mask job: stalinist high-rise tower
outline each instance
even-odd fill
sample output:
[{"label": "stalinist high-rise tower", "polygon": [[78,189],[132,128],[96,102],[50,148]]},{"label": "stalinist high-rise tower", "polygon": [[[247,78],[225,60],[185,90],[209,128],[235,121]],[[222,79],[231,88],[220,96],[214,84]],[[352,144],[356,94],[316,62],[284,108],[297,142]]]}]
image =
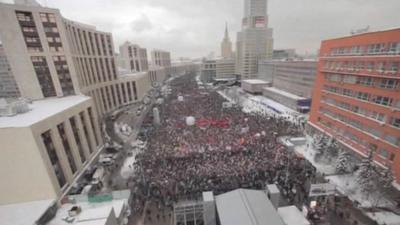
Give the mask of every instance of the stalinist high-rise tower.
[{"label": "stalinist high-rise tower", "polygon": [[236,54],[236,73],[241,75],[242,79],[249,79],[256,78],[258,71],[258,61],[272,58],[273,44],[273,32],[272,28],[268,28],[267,0],[244,0],[244,16],[242,22],[242,30],[237,33]]},{"label": "stalinist high-rise tower", "polygon": [[232,43],[229,37],[228,28],[227,24],[226,23],[225,32],[224,38],[221,44],[221,56],[224,58],[229,59],[227,58],[232,58]]}]

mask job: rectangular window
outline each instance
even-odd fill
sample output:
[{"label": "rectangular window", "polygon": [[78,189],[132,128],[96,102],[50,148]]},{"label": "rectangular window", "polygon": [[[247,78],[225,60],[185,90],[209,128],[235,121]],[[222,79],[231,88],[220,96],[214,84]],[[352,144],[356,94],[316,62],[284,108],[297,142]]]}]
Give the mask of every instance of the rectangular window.
[{"label": "rectangular window", "polygon": [[44,145],[46,149],[46,151],[51,163],[58,182],[61,189],[66,183],[66,179],[58,156],[52,139],[50,130],[47,131],[41,134],[41,137]]},{"label": "rectangular window", "polygon": [[391,125],[395,127],[400,128],[400,118],[392,118],[390,122]]},{"label": "rectangular window", "polygon": [[362,92],[358,92],[357,98],[365,101],[368,101],[369,97],[369,94],[367,93]]},{"label": "rectangular window", "polygon": [[378,96],[376,96],[373,100],[374,103],[382,105],[387,106],[391,105],[392,99],[388,97]]},{"label": "rectangular window", "polygon": [[80,136],[79,135],[79,131],[74,117],[72,117],[69,119],[74,136],[75,140],[77,144],[78,150],[81,160],[81,161],[83,164],[86,160],[85,153],[84,155],[83,147]]},{"label": "rectangular window", "polygon": [[343,95],[351,97],[353,96],[353,91],[349,89],[343,89]]},{"label": "rectangular window", "polygon": [[368,62],[368,68],[367,66],[368,71],[372,72],[373,70],[374,72],[375,64],[374,62]]},{"label": "rectangular window", "polygon": [[357,84],[368,86],[372,86],[373,84],[373,78],[369,77],[358,77],[357,80]]},{"label": "rectangular window", "polygon": [[355,84],[357,80],[357,77],[355,76],[345,75],[343,79],[343,82],[346,83],[351,84]]},{"label": "rectangular window", "polygon": [[379,156],[380,156],[385,159],[387,159],[389,156],[389,152],[387,150],[383,149],[382,148],[379,152]]},{"label": "rectangular window", "polygon": [[86,125],[85,117],[84,112],[80,112],[79,115],[83,128],[85,136],[86,139],[89,147],[89,152],[92,153],[94,152],[94,146],[92,146],[89,135],[88,129]]},{"label": "rectangular window", "polygon": [[396,146],[400,146],[400,138],[394,136],[388,135],[387,134],[384,138],[386,141]]},{"label": "rectangular window", "polygon": [[380,87],[382,88],[389,89],[395,89],[397,86],[398,82],[396,80],[392,79],[382,79],[380,83]]},{"label": "rectangular window", "polygon": [[77,169],[72,152],[65,130],[64,125],[62,122],[61,124],[57,125],[57,128],[60,135],[63,147],[69,163],[70,169],[71,167],[72,174],[75,174],[77,170]]},{"label": "rectangular window", "polygon": [[44,56],[32,56],[31,59],[34,68],[41,90],[44,97],[51,97],[56,96],[56,92],[55,89],[48,66],[46,59]]}]

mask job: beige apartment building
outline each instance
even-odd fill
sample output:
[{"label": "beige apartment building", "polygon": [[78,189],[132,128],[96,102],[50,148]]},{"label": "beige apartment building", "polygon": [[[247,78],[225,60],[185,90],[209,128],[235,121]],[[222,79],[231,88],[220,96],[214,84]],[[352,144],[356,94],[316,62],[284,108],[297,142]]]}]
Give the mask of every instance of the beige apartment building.
[{"label": "beige apartment building", "polygon": [[149,71],[147,70],[149,69],[147,52],[146,48],[141,48],[139,45],[131,43],[127,41],[119,47],[119,54],[118,58],[119,62],[119,65],[122,69],[137,72]]},{"label": "beige apartment building", "polygon": [[98,124],[96,123],[97,117],[92,98],[81,95],[76,95],[60,98],[50,98],[34,101],[29,105],[30,111],[9,117],[0,117],[0,140],[2,144],[0,160],[0,177],[2,181],[0,188],[0,204],[6,204],[47,199],[57,199],[65,193],[73,182],[81,173],[98,152],[103,143]]},{"label": "beige apartment building", "polygon": [[171,57],[170,52],[169,52],[162,50],[156,50],[156,49],[151,51],[151,58],[152,64],[153,66],[170,67],[171,65]]},{"label": "beige apartment building", "polygon": [[[149,79],[143,76],[130,76],[120,80],[117,72],[113,42],[111,33],[99,31],[93,26],[71,21],[62,17],[58,9],[52,9],[34,5],[0,4],[0,13],[2,17],[0,24],[0,37],[13,74],[22,97],[26,97],[34,99],[41,99],[49,97],[58,97],[79,94],[87,95],[93,98],[98,113],[100,118],[120,107],[135,102],[151,87]],[[147,84],[142,87],[143,93],[138,93],[136,82],[147,83],[139,79],[148,80]]]}]

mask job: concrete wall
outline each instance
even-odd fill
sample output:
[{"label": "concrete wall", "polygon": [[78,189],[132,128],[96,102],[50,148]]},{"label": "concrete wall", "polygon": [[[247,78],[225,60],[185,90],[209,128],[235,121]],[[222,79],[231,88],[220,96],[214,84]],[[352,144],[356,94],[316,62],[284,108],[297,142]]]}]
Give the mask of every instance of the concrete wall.
[{"label": "concrete wall", "polygon": [[39,147],[33,134],[29,128],[6,128],[4,129],[0,129],[0,144],[2,142],[0,162],[0,177],[2,181],[0,187],[0,204],[6,204],[47,199],[56,199],[58,192],[54,185],[45,161],[42,157],[43,152]]}]

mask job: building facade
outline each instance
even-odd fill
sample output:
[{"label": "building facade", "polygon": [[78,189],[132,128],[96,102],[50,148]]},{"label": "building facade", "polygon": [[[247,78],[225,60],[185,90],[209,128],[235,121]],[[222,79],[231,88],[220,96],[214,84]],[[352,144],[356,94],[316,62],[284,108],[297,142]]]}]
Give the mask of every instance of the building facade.
[{"label": "building facade", "polygon": [[0,178],[5,181],[1,186],[0,204],[6,204],[47,199],[58,199],[67,191],[70,186],[99,151],[103,143],[98,124],[96,123],[97,115],[92,98],[85,96],[77,95],[60,98],[49,98],[35,101],[29,105],[30,111],[9,117],[0,117],[0,140],[2,144],[2,150],[0,154]]},{"label": "building facade", "polygon": [[[138,76],[125,77],[120,80],[117,72],[113,41],[111,33],[99,31],[93,26],[76,22],[63,18],[58,10],[34,5],[0,4],[0,12],[2,16],[0,23],[0,34],[10,66],[22,97],[27,97],[35,100],[50,97],[59,97],[80,94],[88,95],[94,99],[96,109],[100,118],[124,105],[133,103],[140,98],[134,96]],[[151,86],[149,80],[143,88],[149,90]],[[144,55],[143,51],[139,49],[138,55]],[[139,77],[145,79],[149,78]]]},{"label": "building facade", "polygon": [[7,57],[5,53],[2,45],[0,43],[0,98],[15,98],[20,96],[19,90],[16,82],[13,75],[10,67],[8,63]]},{"label": "building facade", "polygon": [[229,37],[228,27],[227,24],[226,24],[224,36],[223,40],[221,44],[221,57],[227,59],[231,59],[233,57],[232,48],[232,43]]},{"label": "building facade", "polygon": [[141,48],[139,45],[130,43],[131,42],[126,42],[120,46],[119,49],[119,64],[121,68],[135,72],[139,72],[148,71],[149,68],[148,61],[147,51],[146,48]]},{"label": "building facade", "polygon": [[236,53],[236,72],[241,75],[242,79],[251,79],[257,77],[258,71],[258,62],[261,60],[272,59],[273,47],[273,30],[268,27],[267,0],[244,0],[244,17],[242,21],[242,30],[237,34]]},{"label": "building facade", "polygon": [[171,57],[170,52],[165,51],[161,50],[153,50],[152,52],[151,50],[151,55],[152,65],[155,66],[166,67],[170,67],[171,65]]},{"label": "building facade", "polygon": [[232,79],[236,77],[235,74],[235,63],[234,59],[228,59],[222,58],[224,59],[217,59],[216,62],[216,79]]},{"label": "building facade", "polygon": [[400,155],[399,151],[400,145],[400,77],[399,69],[400,59],[400,29],[394,29],[385,31],[367,33],[346,37],[323,41],[321,46],[318,70],[313,96],[313,101],[309,123],[310,127],[335,137],[357,155],[364,157],[372,152],[376,163],[384,167],[391,167],[398,183],[400,183]]},{"label": "building facade", "polygon": [[203,60],[200,70],[200,78],[202,82],[208,83],[212,82],[216,77],[216,60],[214,59],[205,59],[207,60]]},{"label": "building facade", "polygon": [[272,61],[266,60],[259,63],[259,72],[258,74],[259,78],[268,81],[272,81],[274,87],[299,96],[300,97],[311,98],[314,85],[315,81],[316,73],[317,61]]},{"label": "building facade", "polygon": [[296,54],[295,49],[276,49],[278,50],[273,50],[273,59],[275,60],[288,59],[292,59],[296,57]]}]

